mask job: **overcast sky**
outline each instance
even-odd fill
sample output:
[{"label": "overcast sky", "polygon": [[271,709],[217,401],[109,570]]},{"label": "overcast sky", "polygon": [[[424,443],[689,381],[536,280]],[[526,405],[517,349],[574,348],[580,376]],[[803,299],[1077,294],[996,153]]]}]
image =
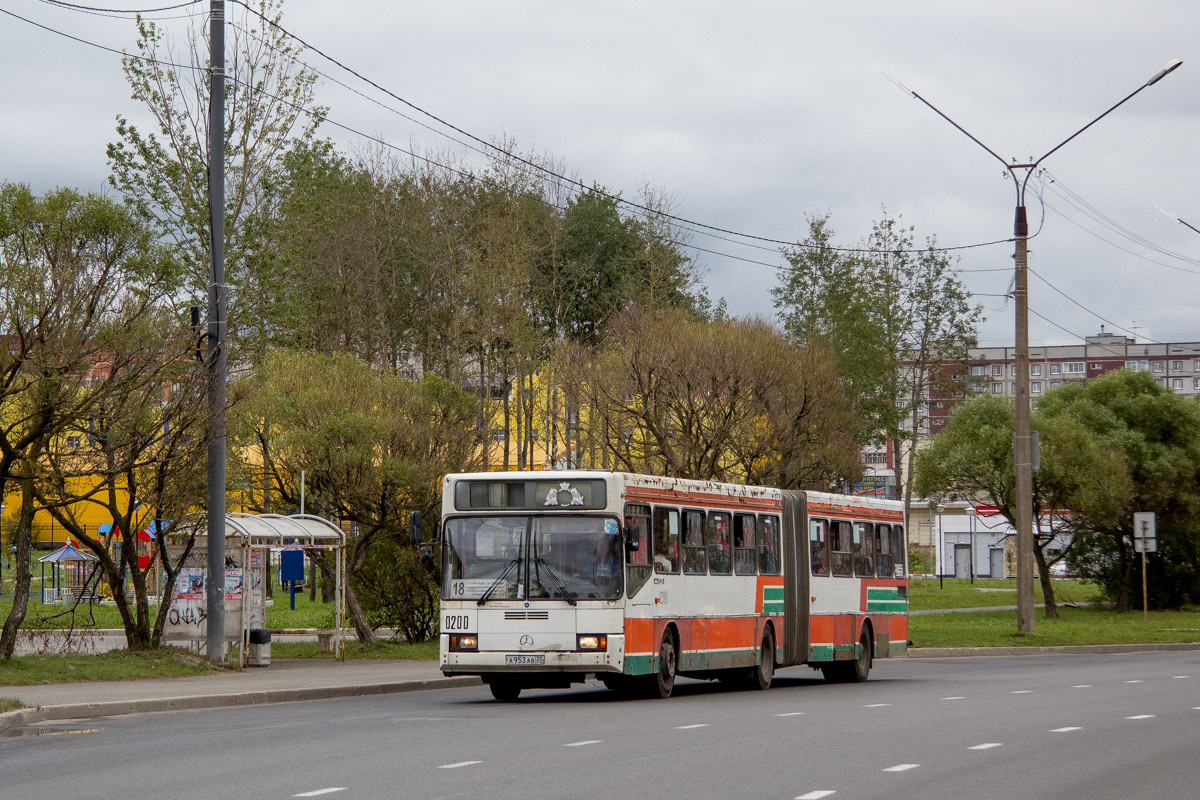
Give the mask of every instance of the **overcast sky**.
[{"label": "overcast sky", "polygon": [[[1036,159],[1148,80],[1171,59],[1184,59],[1183,67],[1141,93],[1043,163],[1054,183],[1033,181],[1029,192],[1031,344],[1071,343],[1105,328],[1147,341],[1200,340],[1200,235],[1155,209],[1157,205],[1200,227],[1200,2],[1185,0],[834,2],[383,2],[287,0],[281,24],[291,32],[391,91],[484,140],[509,137],[521,151],[550,154],[581,179],[634,199],[647,183],[675,198],[674,214],[708,225],[786,242],[804,237],[807,215],[830,213],[838,244],[856,245],[885,210],[947,247],[1011,238],[1015,190],[994,158],[895,84],[912,88],[1005,159]],[[0,179],[30,183],[38,192],[60,184],[100,191],[108,171],[104,153],[118,114],[139,118],[115,56],[0,14]],[[707,252],[780,265],[775,244],[762,249],[697,233],[692,240],[711,295],[726,298],[732,313],[772,318],[776,269]],[[980,344],[1012,345],[1011,243],[956,251],[964,282],[986,308]],[[333,120],[400,145],[454,149],[457,145],[323,79],[317,93]],[[135,22],[28,0],[0,0],[1,9],[109,48],[134,50]],[[397,108],[396,104],[312,53],[305,57],[316,68]],[[81,4],[122,9],[170,6],[179,0],[79,0]],[[189,23],[186,9],[155,14],[183,43]],[[331,126],[324,131],[350,151],[364,142]],[[230,2],[229,18],[241,22],[245,14]]]}]

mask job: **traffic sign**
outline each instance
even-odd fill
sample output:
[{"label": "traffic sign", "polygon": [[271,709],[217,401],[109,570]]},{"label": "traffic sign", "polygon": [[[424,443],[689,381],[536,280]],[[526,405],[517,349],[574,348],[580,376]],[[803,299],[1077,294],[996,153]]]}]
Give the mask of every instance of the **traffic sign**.
[{"label": "traffic sign", "polygon": [[1157,546],[1155,522],[1155,514],[1151,512],[1135,512],[1134,517],[1134,538],[1135,552],[1157,552]]}]

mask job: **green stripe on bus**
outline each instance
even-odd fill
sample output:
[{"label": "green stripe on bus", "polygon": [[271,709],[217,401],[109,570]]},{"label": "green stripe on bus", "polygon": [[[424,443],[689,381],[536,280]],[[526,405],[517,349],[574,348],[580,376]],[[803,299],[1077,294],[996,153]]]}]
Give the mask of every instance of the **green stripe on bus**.
[{"label": "green stripe on bus", "polygon": [[784,587],[780,586],[763,586],[763,597],[764,601],[782,601],[784,598]]},{"label": "green stripe on bus", "polygon": [[868,600],[867,607],[867,611],[894,613],[904,613],[907,607],[907,603],[902,600]]},{"label": "green stripe on bus", "polygon": [[654,655],[627,655],[624,662],[624,673],[632,675],[646,675],[655,673]]},{"label": "green stripe on bus", "polygon": [[777,602],[764,602],[763,611],[764,614],[783,614],[785,609],[784,604],[781,600]]},{"label": "green stripe on bus", "polygon": [[813,662],[821,662],[834,661],[836,653],[853,653],[856,657],[858,644],[852,645],[838,645],[820,644],[818,645],[810,645],[809,650],[808,661]]}]

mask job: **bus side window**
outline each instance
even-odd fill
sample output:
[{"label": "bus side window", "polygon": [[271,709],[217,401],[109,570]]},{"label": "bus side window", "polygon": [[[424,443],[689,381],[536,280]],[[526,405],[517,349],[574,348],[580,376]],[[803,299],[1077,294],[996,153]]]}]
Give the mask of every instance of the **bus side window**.
[{"label": "bus side window", "polygon": [[705,516],[702,511],[688,510],[684,512],[684,574],[691,574],[702,575],[707,573],[707,555],[704,538]]},{"label": "bus side window", "polygon": [[851,547],[851,522],[843,520],[834,520],[832,524],[830,541],[831,547],[831,562],[832,574],[837,577],[849,577],[853,575],[853,567]]},{"label": "bus side window", "polygon": [[875,577],[875,572],[873,567],[872,548],[874,534],[873,527],[870,523],[858,522],[854,524],[853,543],[854,565],[855,577]]},{"label": "bus side window", "polygon": [[624,517],[625,525],[631,539],[639,542],[639,549],[635,550],[626,548],[626,593],[632,598],[650,578],[650,546],[649,537],[651,508],[647,505],[630,503],[625,506]]},{"label": "bus side window", "polygon": [[735,574],[753,574],[757,573],[756,556],[756,542],[755,519],[753,515],[737,514],[735,518]]},{"label": "bus side window", "polygon": [[899,525],[892,526],[893,554],[893,577],[897,578],[901,578],[905,577],[907,566],[905,558],[905,548],[904,531],[903,526]]},{"label": "bus side window", "polygon": [[766,575],[778,575],[780,571],[780,541],[779,520],[777,516],[759,515],[759,537],[758,548],[760,573]]},{"label": "bus side window", "polygon": [[731,564],[730,515],[725,512],[710,512],[707,517],[707,525],[706,529],[710,570],[711,574],[718,574],[727,575],[731,574]]},{"label": "bus side window", "polygon": [[650,506],[635,504],[627,504],[625,508],[625,524],[631,539],[640,543],[637,550],[627,549],[627,563],[633,565],[649,565],[650,554],[649,539]]},{"label": "bus side window", "polygon": [[829,575],[828,562],[828,521],[821,519],[810,519],[810,551],[811,571],[814,576],[825,576]]},{"label": "bus side window", "polygon": [[875,528],[876,578],[893,578],[893,555],[891,526],[878,523]]},{"label": "bus side window", "polygon": [[653,543],[655,572],[661,574],[675,574],[679,572],[679,510],[656,506],[653,511]]}]

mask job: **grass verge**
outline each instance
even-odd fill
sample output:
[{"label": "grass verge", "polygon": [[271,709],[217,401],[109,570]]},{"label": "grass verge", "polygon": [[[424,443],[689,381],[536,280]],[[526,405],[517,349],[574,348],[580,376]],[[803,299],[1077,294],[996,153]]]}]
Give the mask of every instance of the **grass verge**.
[{"label": "grass verge", "polygon": [[1200,609],[1192,608],[1180,611],[1154,611],[1145,622],[1140,612],[1121,614],[1099,607],[1077,608],[1059,608],[1059,618],[1047,619],[1040,608],[1035,615],[1035,634],[1021,635],[1016,632],[1016,611],[993,611],[912,616],[909,620],[909,637],[915,647],[1033,647],[1079,645],[1200,642]]},{"label": "grass verge", "polygon": [[[1015,578],[1001,579],[976,579],[973,583],[968,579],[915,578],[910,580],[909,597],[911,611],[1016,605],[1017,601],[1017,587]],[[1056,604],[1101,601],[1099,589],[1095,584],[1076,580],[1054,580],[1053,585]],[[1035,602],[1041,604],[1043,600],[1040,585],[1035,585]]]},{"label": "grass verge", "polygon": [[205,659],[180,648],[164,647],[151,651],[115,651],[98,655],[39,655],[18,657],[0,662],[0,685],[16,686],[88,681],[189,676],[220,670]]}]

